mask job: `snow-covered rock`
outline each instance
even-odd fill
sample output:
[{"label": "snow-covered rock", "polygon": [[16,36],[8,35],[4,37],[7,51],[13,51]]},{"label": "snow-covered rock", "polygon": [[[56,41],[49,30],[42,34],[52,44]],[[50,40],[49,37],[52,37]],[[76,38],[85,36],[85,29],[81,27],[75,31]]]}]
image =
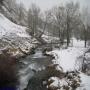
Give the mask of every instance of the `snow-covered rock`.
[{"label": "snow-covered rock", "polygon": [[[78,73],[74,72],[67,72],[65,76],[65,77],[62,78],[62,79],[55,77],[51,77],[50,80],[53,80],[53,83],[50,84],[50,87],[58,87],[59,89],[58,90],[72,90],[80,86],[80,81],[81,83],[80,78],[78,75]],[[56,90],[58,89],[54,89]]]},{"label": "snow-covered rock", "polygon": [[55,37],[45,34],[43,34],[42,37],[45,41],[49,43],[53,42],[56,43],[54,42],[59,41],[59,38]]}]

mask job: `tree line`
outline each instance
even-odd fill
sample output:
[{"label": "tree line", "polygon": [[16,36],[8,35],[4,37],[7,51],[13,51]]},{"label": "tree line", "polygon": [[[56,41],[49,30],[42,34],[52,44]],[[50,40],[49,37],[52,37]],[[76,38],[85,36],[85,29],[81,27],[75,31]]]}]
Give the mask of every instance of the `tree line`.
[{"label": "tree line", "polygon": [[31,5],[27,11],[25,7],[24,8],[24,4],[20,3],[17,3],[16,0],[0,0],[0,11],[8,18],[15,23],[18,24],[28,27],[28,33],[34,36],[42,37],[43,34],[47,32],[51,34],[50,35],[54,37],[58,37],[61,44],[64,44],[65,40],[67,43],[67,47],[68,47],[73,36],[74,37],[77,39],[86,41],[85,42],[85,48],[87,44],[87,42],[90,38],[90,14],[88,8],[86,8],[84,7],[83,9],[81,8],[79,3],[69,2],[64,5],[55,6],[52,8],[46,11],[42,12],[38,6],[34,4],[31,4]]}]

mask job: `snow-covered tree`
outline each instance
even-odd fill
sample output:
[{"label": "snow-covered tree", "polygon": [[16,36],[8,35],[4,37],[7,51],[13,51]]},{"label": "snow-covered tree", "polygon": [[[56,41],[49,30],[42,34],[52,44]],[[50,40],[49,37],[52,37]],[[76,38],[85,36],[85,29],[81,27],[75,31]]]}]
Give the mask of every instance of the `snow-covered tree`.
[{"label": "snow-covered tree", "polygon": [[53,22],[55,29],[56,27],[58,38],[59,36],[60,42],[61,44],[61,41],[63,45],[64,36],[65,24],[65,8],[62,6],[58,6],[60,7],[55,7],[53,10],[52,14],[53,18]]}]

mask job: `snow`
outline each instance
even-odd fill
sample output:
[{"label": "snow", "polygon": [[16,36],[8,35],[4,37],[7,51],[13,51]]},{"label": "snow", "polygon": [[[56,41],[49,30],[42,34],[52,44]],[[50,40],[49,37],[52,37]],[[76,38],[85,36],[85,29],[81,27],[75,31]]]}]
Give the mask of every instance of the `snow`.
[{"label": "snow", "polygon": [[0,12],[0,50],[4,49],[4,48],[8,49],[6,48],[12,49],[10,48],[14,49],[14,48],[18,49],[17,52],[14,53],[14,51],[10,53],[13,53],[13,55],[19,55],[20,54],[21,55],[18,48],[21,48],[23,51],[28,52],[33,46],[34,48],[37,42],[38,44],[38,41],[34,38],[31,37],[26,31],[27,28],[23,26],[18,25],[12,22],[8,19],[2,14]]},{"label": "snow", "polygon": [[84,41],[82,40],[77,40],[74,38],[72,38],[73,44],[74,47],[79,48],[84,48]]},{"label": "snow", "polygon": [[65,72],[68,71],[73,71],[75,68],[76,70],[75,65],[76,62],[78,56],[79,58],[79,55],[82,55],[84,50],[85,49],[81,48],[83,49],[79,48],[78,49],[74,47],[69,47],[68,49],[60,50],[61,51],[58,50],[54,51],[58,56],[58,60],[57,61],[61,67],[62,67]]},{"label": "snow", "polygon": [[18,25],[15,24],[9,20],[2,14],[0,12],[0,38],[4,37],[2,36],[13,34],[14,35],[15,34],[21,37],[28,37],[30,36],[26,33],[25,29],[26,31],[26,27],[25,27]]},{"label": "snow", "polygon": [[53,80],[54,82],[49,86],[57,86],[58,88],[59,78],[55,77],[52,77],[48,80]]},{"label": "snow", "polygon": [[[82,41],[78,40],[78,42],[74,37],[73,40],[73,46],[71,47],[69,47],[66,49],[55,50],[51,52],[49,52],[49,54],[53,54],[55,56],[56,62],[53,62],[59,64],[63,69],[64,72],[69,71],[74,71],[79,69],[79,65],[76,64],[76,62],[78,59],[78,57],[82,56],[85,52],[87,49],[88,48],[84,48],[84,41]],[[81,83],[81,87],[80,87],[76,90],[90,90],[90,76],[88,76],[82,73],[80,73],[81,80],[82,82]],[[65,82],[65,78],[64,78],[61,80],[55,77],[53,78],[54,82],[50,85],[53,86],[58,86],[58,83],[60,83],[60,85],[65,85],[63,84],[67,85],[67,82]],[[88,58],[90,58],[90,53],[87,53],[86,56]]]},{"label": "snow", "polygon": [[78,67],[76,65],[76,61],[79,56],[83,55],[83,54],[85,51],[86,50],[83,45],[84,45],[84,43],[82,40],[81,42],[74,39],[73,42],[73,47],[68,47],[68,49],[65,49],[55,50],[51,52],[56,53],[57,57],[58,55],[57,62],[61,67],[62,67],[65,72],[68,71],[72,71],[76,69],[78,69]]},{"label": "snow", "polygon": [[54,86],[58,87],[58,86],[62,87],[64,85],[68,86],[68,84],[65,79],[60,79],[56,77],[51,77],[50,80],[54,80],[54,82],[49,86]]},{"label": "snow", "polygon": [[81,82],[81,87],[80,87],[76,90],[90,90],[90,76],[85,75],[85,74],[82,73],[80,74],[82,83]]},{"label": "snow", "polygon": [[[14,41],[17,47],[18,46],[26,49],[27,47],[31,47],[34,45],[30,43],[35,42],[37,43],[37,40],[35,39],[34,38],[31,42],[31,39],[25,39],[28,38],[32,38],[26,33],[25,29],[26,31],[26,27],[25,27],[18,25],[15,24],[9,20],[2,14],[0,12],[0,39],[4,38],[2,37],[6,38],[5,37],[11,40],[13,39],[13,43]],[[74,38],[72,38],[73,47],[69,47],[66,49],[55,50],[51,52],[48,52],[55,55],[56,57],[55,56],[56,60],[55,63],[59,64],[63,69],[64,72],[69,71],[75,71],[73,70],[78,69],[78,66],[76,65],[76,61],[79,56],[83,55],[83,53],[84,53],[86,49],[84,47],[84,41],[78,40],[78,41]],[[82,82],[81,85],[83,86],[77,89],[78,90],[82,90],[86,88],[86,90],[90,90],[90,76],[85,75],[85,74],[82,73],[80,74]],[[59,81],[59,79],[56,77],[52,77],[54,78],[50,78],[52,79],[56,82],[52,83],[52,85],[57,86],[58,84],[58,82],[60,82],[60,85],[64,85],[65,84],[66,86],[67,82],[66,84],[65,79],[63,79]],[[48,42],[50,42],[55,39],[56,40],[58,40],[58,38],[54,37],[54,38],[50,36],[48,37],[47,35],[43,35],[42,38]],[[27,75],[27,76],[23,78],[23,77],[19,79],[21,79],[21,83],[24,83],[25,80],[30,77],[30,74]],[[38,57],[38,58],[42,56],[41,55],[40,53],[36,54],[35,53],[35,58]],[[86,56],[88,58],[90,58],[90,53],[87,53]],[[3,41],[5,41],[8,39],[3,39]],[[29,68],[30,68],[32,67],[28,67],[27,69],[24,70],[27,70]],[[8,42],[11,44],[12,44],[9,40]],[[26,87],[24,86],[20,88]],[[21,72],[24,73],[25,71]],[[15,52],[18,53],[18,52],[19,51]],[[32,73],[31,77],[33,75]],[[32,65],[33,68],[34,66]],[[21,38],[18,38],[19,37]],[[7,46],[8,48],[8,45]]]},{"label": "snow", "polygon": [[59,40],[59,38],[48,35],[44,34],[43,33],[42,37],[45,41],[49,43],[55,40]]},{"label": "snow", "polygon": [[85,58],[90,61],[90,52],[85,54]]}]

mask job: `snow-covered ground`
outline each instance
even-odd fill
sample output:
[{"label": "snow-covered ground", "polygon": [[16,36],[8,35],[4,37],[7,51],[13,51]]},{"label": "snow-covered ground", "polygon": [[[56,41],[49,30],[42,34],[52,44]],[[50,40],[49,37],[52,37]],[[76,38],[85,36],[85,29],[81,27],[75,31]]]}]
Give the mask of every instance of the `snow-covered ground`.
[{"label": "snow-covered ground", "polygon": [[25,29],[27,28],[19,25],[17,25],[15,24],[9,20],[2,14],[0,12],[0,38],[2,38],[4,36],[12,33],[17,35],[21,37],[28,37],[30,36],[26,33]]},{"label": "snow-covered ground", "polygon": [[[72,47],[68,47],[67,49],[54,50],[54,51],[48,53],[51,53],[55,55],[57,55],[56,58],[56,62],[54,63],[57,63],[62,67],[64,72],[68,71],[72,71],[77,70],[79,69],[79,65],[76,63],[79,56],[83,55],[84,53],[84,52],[88,49],[84,48],[84,41],[79,41],[81,40],[77,41],[74,37],[73,40],[73,46]],[[81,77],[81,81],[83,82],[80,84],[84,86],[77,89],[78,90],[90,90],[90,76],[84,75],[86,74],[81,73],[80,75]],[[58,81],[57,80],[59,79],[55,79],[55,83],[54,81],[53,85],[57,86]]]},{"label": "snow-covered ground", "polygon": [[83,55],[83,53],[84,53],[86,49],[84,47],[84,42],[82,41],[78,41],[74,39],[73,40],[73,46],[71,47],[69,47],[66,49],[55,50],[51,52],[56,53],[54,54],[58,56],[58,57],[56,61],[56,63],[57,63],[62,67],[65,72],[68,71],[72,71],[76,69],[78,69],[78,67],[76,65],[76,61],[79,56]]},{"label": "snow-covered ground", "polygon": [[82,83],[81,82],[81,87],[80,87],[76,90],[90,90],[90,76],[84,75],[86,74],[82,73],[80,74]]}]

